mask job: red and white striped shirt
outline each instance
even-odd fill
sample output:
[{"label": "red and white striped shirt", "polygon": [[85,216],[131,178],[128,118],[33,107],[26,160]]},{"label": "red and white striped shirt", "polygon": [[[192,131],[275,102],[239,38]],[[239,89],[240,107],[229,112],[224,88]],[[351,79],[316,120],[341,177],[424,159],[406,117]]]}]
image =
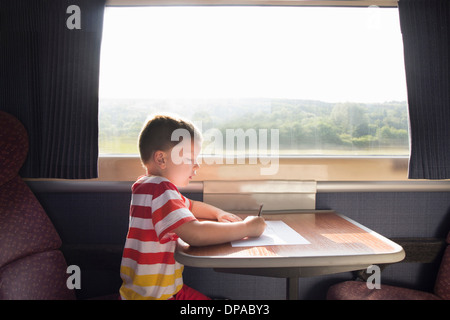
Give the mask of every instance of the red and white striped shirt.
[{"label": "red and white striped shirt", "polygon": [[172,231],[184,223],[196,219],[190,210],[193,204],[180,193],[175,185],[165,178],[156,176],[143,176],[138,179],[132,188],[129,229],[125,243],[120,272],[123,283],[120,289],[121,298],[125,300],[138,299],[168,299],[178,292],[183,285],[182,272],[184,266],[175,261],[174,256],[176,245],[177,235]]}]

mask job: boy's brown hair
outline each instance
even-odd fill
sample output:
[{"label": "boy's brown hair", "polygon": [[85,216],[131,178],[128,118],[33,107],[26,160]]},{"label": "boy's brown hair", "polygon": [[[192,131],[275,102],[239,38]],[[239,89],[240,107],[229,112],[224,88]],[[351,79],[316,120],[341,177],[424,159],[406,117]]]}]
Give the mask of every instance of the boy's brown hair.
[{"label": "boy's brown hair", "polygon": [[192,141],[201,141],[201,134],[193,124],[187,121],[170,116],[160,115],[156,115],[147,122],[141,131],[138,144],[142,163],[145,164],[150,160],[155,151],[161,150],[162,151],[166,151],[172,148],[176,145],[182,141],[180,140],[172,141],[172,133],[178,129],[185,129],[189,134]]}]

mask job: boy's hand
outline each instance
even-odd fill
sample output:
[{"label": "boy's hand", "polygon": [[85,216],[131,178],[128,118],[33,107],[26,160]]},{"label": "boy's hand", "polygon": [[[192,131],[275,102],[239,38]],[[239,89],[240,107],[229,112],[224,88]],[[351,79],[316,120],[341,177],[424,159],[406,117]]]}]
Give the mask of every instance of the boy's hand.
[{"label": "boy's hand", "polygon": [[254,216],[249,216],[244,219],[244,223],[246,223],[249,231],[248,237],[258,237],[264,232],[266,225],[265,221],[262,217]]},{"label": "boy's hand", "polygon": [[242,221],[242,219],[236,215],[232,214],[233,213],[226,212],[221,210],[217,215],[217,220],[220,222],[235,222]]}]

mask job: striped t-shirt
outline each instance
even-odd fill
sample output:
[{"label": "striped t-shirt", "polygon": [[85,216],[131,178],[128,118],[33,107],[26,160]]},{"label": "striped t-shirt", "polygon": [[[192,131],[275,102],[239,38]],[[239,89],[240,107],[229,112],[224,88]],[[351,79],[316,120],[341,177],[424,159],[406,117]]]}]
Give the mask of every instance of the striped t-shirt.
[{"label": "striped t-shirt", "polygon": [[174,256],[176,245],[177,235],[172,231],[184,223],[196,219],[190,210],[193,204],[180,193],[175,185],[165,178],[156,176],[143,176],[138,179],[132,188],[129,228],[123,253],[120,272],[123,283],[120,289],[121,298],[125,300],[138,299],[169,299],[180,290],[183,285],[182,272],[184,266],[175,261]]}]

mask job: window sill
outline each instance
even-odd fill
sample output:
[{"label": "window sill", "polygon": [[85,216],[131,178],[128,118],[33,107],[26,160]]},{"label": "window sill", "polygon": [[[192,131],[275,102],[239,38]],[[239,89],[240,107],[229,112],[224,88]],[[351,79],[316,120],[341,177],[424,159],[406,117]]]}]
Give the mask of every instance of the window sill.
[{"label": "window sill", "polygon": [[[193,182],[186,187],[179,189],[183,192],[203,193],[205,181],[256,181],[260,180],[311,181],[316,181],[316,193],[357,192],[450,192],[450,180],[441,181],[407,180],[407,173],[408,159],[403,157],[393,158],[374,157],[368,158],[297,157],[299,158],[279,158],[279,173],[272,176],[263,176],[259,174],[260,165],[209,165],[203,164]],[[99,179],[85,180],[35,179],[25,179],[35,192],[129,192],[134,181],[145,172],[141,166],[139,158],[135,156],[103,156],[99,158]]]},{"label": "window sill", "polygon": [[[239,180],[303,180],[326,181],[411,181],[407,179],[408,165],[408,157],[279,157],[275,168],[275,163],[264,165],[259,162],[255,164],[237,164],[237,160],[230,164],[210,164],[202,163],[193,181],[222,180],[226,181]],[[141,165],[139,157],[135,156],[100,156],[99,161],[99,181],[134,181],[145,172]],[[277,170],[276,174],[266,175],[261,174],[263,168],[267,169],[270,165]]]},{"label": "window sill", "polygon": [[372,5],[383,7],[397,7],[398,0],[373,0],[369,1],[363,0],[354,1],[356,0],[346,1],[337,0],[329,1],[320,1],[316,0],[310,1],[300,0],[289,0],[285,1],[275,0],[107,0],[105,5],[112,6],[120,6],[143,5],[156,5],[154,6],[163,5],[261,5],[306,6],[361,6],[368,7]]}]

